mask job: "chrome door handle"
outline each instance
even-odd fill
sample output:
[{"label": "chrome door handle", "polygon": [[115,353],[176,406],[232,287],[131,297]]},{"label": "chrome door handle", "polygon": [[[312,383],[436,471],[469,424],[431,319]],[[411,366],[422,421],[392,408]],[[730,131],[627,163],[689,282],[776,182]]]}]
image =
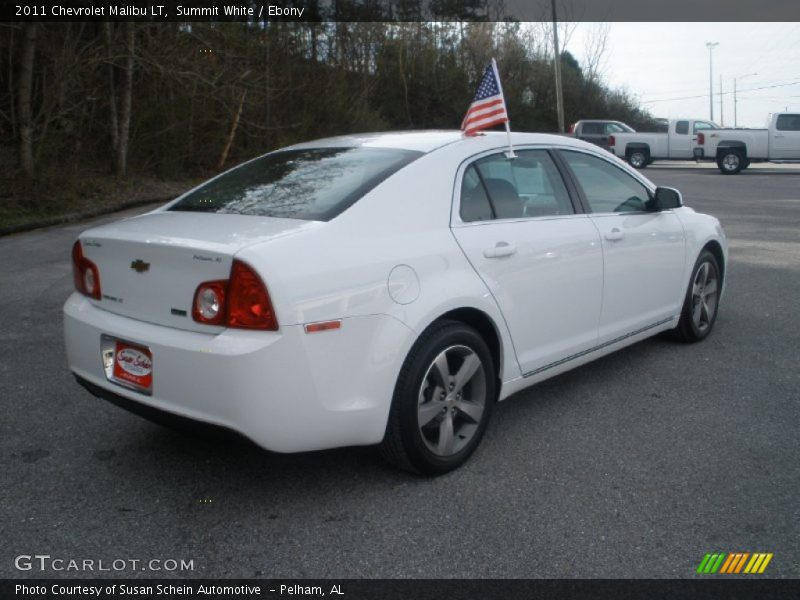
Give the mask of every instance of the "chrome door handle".
[{"label": "chrome door handle", "polygon": [[782,134],[775,134],[774,137],[777,138],[781,138],[786,137]]},{"label": "chrome door handle", "polygon": [[617,241],[623,239],[624,235],[623,231],[615,226],[609,231],[605,235],[605,239],[612,241]]},{"label": "chrome door handle", "polygon": [[485,249],[483,253],[486,258],[499,258],[513,255],[516,251],[516,246],[503,241],[499,242],[492,248]]}]

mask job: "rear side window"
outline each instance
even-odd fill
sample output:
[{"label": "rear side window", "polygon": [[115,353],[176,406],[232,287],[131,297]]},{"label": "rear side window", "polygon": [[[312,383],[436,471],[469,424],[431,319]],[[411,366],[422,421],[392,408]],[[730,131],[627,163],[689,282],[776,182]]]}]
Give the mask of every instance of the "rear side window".
[{"label": "rear side window", "polygon": [[776,124],[777,130],[786,131],[800,131],[800,114],[782,114],[777,117]]},{"label": "rear side window", "polygon": [[688,134],[689,130],[689,121],[677,121],[675,132],[678,134]]},{"label": "rear side window", "polygon": [[463,222],[494,219],[514,219],[573,214],[574,210],[564,183],[558,170],[547,152],[543,150],[519,150],[516,158],[509,160],[502,154],[491,155],[475,162],[466,170],[462,182],[460,214]]},{"label": "rear side window", "polygon": [[385,179],[420,156],[421,152],[398,149],[351,147],[347,148],[318,148],[275,152],[253,160],[225,173],[187,195],[168,210],[176,211],[212,212],[324,221],[334,218]]}]

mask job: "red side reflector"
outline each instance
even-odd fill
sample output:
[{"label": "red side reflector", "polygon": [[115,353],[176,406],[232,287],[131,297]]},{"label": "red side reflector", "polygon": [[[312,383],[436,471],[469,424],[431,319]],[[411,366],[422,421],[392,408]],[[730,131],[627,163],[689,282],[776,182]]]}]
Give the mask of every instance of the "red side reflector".
[{"label": "red side reflector", "polygon": [[340,329],[341,327],[341,320],[336,320],[332,321],[321,322],[306,324],[304,327],[306,333],[311,333]]}]

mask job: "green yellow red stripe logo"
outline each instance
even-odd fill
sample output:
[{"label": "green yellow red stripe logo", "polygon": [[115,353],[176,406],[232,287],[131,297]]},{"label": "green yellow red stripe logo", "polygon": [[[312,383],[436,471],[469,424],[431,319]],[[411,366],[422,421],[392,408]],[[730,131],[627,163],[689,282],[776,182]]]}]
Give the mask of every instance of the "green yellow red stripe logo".
[{"label": "green yellow red stripe logo", "polygon": [[699,565],[696,572],[700,574],[762,574],[773,557],[773,553],[757,553],[738,552],[734,553],[706,553]]}]

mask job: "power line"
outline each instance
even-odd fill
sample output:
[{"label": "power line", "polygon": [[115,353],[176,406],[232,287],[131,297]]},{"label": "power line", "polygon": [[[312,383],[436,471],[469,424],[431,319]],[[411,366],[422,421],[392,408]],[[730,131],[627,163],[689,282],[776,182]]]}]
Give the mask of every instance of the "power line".
[{"label": "power line", "polygon": [[[708,97],[708,94],[700,94],[698,95],[669,98],[655,100],[641,101],[642,104],[649,104],[663,102],[704,98]],[[800,80],[794,82],[744,89],[738,91],[740,92],[745,92],[784,87],[800,84]],[[719,95],[725,95],[732,94],[732,90],[728,92],[724,92]]]},{"label": "power line", "polygon": [[[787,78],[793,79],[797,78],[800,79],[800,73],[794,73],[788,74],[784,73],[780,79],[776,80],[774,78],[770,78],[764,81],[760,82],[760,85],[766,86],[770,86],[774,84],[782,84],[787,83]],[[690,89],[674,90],[674,92],[697,92],[698,96],[692,96],[693,98],[707,96],[707,92],[702,94],[702,88],[695,87]],[[666,98],[662,98],[656,97],[649,100],[642,100],[642,102],[655,102],[663,100],[681,99],[682,97],[667,96]],[[757,78],[761,78],[764,73],[759,73]],[[649,95],[645,95],[646,98]]]}]

